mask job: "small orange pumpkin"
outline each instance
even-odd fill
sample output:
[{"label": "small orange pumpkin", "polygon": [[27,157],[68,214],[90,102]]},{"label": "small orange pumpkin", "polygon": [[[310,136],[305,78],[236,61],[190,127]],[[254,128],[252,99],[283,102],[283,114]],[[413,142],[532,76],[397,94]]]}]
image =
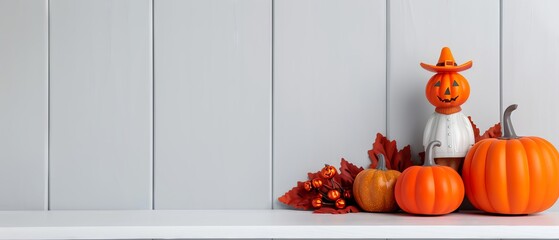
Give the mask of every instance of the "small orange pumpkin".
[{"label": "small orange pumpkin", "polygon": [[337,171],[335,167],[330,165],[326,165],[321,171],[320,173],[323,178],[328,179],[333,178],[337,173]]},{"label": "small orange pumpkin", "polygon": [[397,210],[398,206],[394,198],[394,187],[397,179],[401,173],[395,170],[388,170],[386,167],[386,162],[383,154],[378,154],[379,161],[377,165],[376,169],[367,169],[360,172],[356,177],[354,181],[353,190],[354,198],[359,206],[364,210],[370,212],[393,212]]},{"label": "small orange pumpkin", "polygon": [[440,215],[452,212],[460,206],[464,197],[464,186],[459,174],[451,168],[446,166],[440,166],[435,164],[432,153],[435,146],[441,146],[440,141],[434,141],[429,143],[426,150],[425,162],[423,166],[413,166],[406,169],[401,175],[396,183],[395,190],[395,197],[397,202],[401,209],[409,213],[427,215]]},{"label": "small orange pumpkin", "polygon": [[485,139],[475,144],[468,153],[465,159],[462,174],[466,190],[466,195],[474,207],[487,212],[503,214],[529,214],[543,211],[554,205],[559,196],[559,154],[553,145],[544,139],[537,137],[518,137],[514,131],[510,118],[511,112],[516,109],[518,105],[511,105],[505,110],[503,118],[503,137]]}]

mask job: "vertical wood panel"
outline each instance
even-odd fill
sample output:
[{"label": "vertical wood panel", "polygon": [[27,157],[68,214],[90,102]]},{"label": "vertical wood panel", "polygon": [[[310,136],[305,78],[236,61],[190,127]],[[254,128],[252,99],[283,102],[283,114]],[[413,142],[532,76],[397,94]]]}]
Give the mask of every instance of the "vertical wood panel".
[{"label": "vertical wood panel", "polygon": [[[539,136],[548,140],[558,148],[559,140],[559,129],[556,125],[559,121],[559,108],[554,104],[559,104],[556,91],[559,87],[559,79],[553,72],[559,68],[559,16],[556,11],[559,7],[559,1],[521,1],[515,0],[513,1],[503,1],[502,45],[503,99],[503,109],[512,104],[519,104],[518,109],[512,114],[512,119],[516,132],[520,136]],[[559,206],[557,203],[552,209],[559,210]]]},{"label": "vertical wood panel", "polygon": [[274,200],[293,187],[297,181],[306,180],[307,172],[319,170],[326,163],[338,166],[342,157],[358,165],[366,166],[370,163],[366,151],[371,148],[377,132],[385,132],[386,118],[385,71],[386,8],[384,0],[372,1],[353,0],[349,1],[334,0],[328,1],[275,1],[274,24],[274,193]]},{"label": "vertical wood panel", "polygon": [[50,34],[51,44],[50,67],[51,75],[50,96],[51,100],[50,113],[51,126],[50,145],[51,177],[50,196],[51,209],[151,209],[152,157],[152,92],[151,1],[113,0],[92,1],[52,0],[50,8],[51,30]]},{"label": "vertical wood panel", "polygon": [[473,68],[460,73],[468,80],[472,92],[466,103],[462,105],[463,113],[467,116],[471,116],[482,132],[499,121],[500,92],[499,85],[499,0],[485,0],[459,1],[433,0],[426,1],[397,0],[390,2],[390,25],[388,113],[388,131],[390,138],[397,140],[400,145],[412,144],[412,157],[417,158],[417,153],[423,151],[422,140],[424,128],[430,115],[434,112],[434,107],[427,100],[425,96],[425,85],[434,73],[425,70],[419,66],[420,61],[436,65],[442,47],[447,46],[451,48],[454,57],[459,65],[473,59]]},{"label": "vertical wood panel", "polygon": [[271,1],[259,1],[255,0],[235,1],[194,0],[190,1],[155,1],[155,18],[154,22],[155,44],[155,209],[194,209],[271,208],[271,80]]},{"label": "vertical wood panel", "polygon": [[47,88],[48,76],[48,36],[47,1],[43,0],[24,1],[8,0],[0,2],[0,210],[37,210],[46,208],[47,184],[47,135],[48,131],[47,106],[48,92]]}]

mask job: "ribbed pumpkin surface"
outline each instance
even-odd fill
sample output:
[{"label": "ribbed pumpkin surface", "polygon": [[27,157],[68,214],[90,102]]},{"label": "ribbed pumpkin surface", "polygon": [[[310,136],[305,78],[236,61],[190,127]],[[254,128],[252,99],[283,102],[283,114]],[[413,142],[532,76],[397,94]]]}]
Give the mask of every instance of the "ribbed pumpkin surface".
[{"label": "ribbed pumpkin surface", "polygon": [[400,174],[400,172],[393,170],[366,169],[358,174],[354,182],[353,191],[355,200],[362,209],[369,212],[392,212],[397,210],[398,206],[395,200],[394,193],[394,189],[396,181]]},{"label": "ribbed pumpkin surface", "polygon": [[462,202],[464,195],[464,188],[462,180],[457,172],[451,168],[446,166],[413,166],[404,171],[397,182],[395,190],[395,194],[398,205],[406,212],[415,214],[432,215],[440,215],[449,213],[457,209]]},{"label": "ribbed pumpkin surface", "polygon": [[514,139],[486,139],[479,142],[472,148],[466,157],[462,173],[468,199],[477,208],[487,212],[503,214],[529,214],[543,211],[553,206],[559,195],[559,154],[553,145],[544,139],[537,137],[521,137]]}]

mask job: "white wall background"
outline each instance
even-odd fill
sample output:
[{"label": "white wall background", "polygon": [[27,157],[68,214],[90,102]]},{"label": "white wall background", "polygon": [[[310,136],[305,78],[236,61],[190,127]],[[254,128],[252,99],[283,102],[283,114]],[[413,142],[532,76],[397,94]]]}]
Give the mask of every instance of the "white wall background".
[{"label": "white wall background", "polygon": [[441,46],[450,46],[458,62],[474,60],[474,67],[463,73],[471,84],[472,94],[463,108],[465,113],[472,116],[482,131],[499,121],[500,111],[512,102],[520,105],[512,118],[520,135],[539,135],[559,145],[559,110],[555,93],[559,80],[553,73],[559,66],[559,2],[548,0],[476,0],[427,0],[313,0],[99,0],[0,0],[0,210],[40,209],[261,209],[283,207],[275,200],[311,171],[319,170],[325,163],[338,165],[341,156],[358,165],[368,166],[367,153],[378,131],[397,141],[400,147],[411,143],[414,157],[420,151],[423,127],[433,109],[424,97],[423,87],[432,74],[418,67],[420,62],[436,63]]}]

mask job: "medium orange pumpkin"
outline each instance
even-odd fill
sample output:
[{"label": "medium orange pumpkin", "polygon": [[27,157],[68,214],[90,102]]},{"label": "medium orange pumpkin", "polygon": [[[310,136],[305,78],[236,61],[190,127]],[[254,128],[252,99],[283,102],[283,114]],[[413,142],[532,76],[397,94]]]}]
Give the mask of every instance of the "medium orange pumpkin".
[{"label": "medium orange pumpkin", "polygon": [[473,206],[486,212],[504,214],[529,214],[544,211],[553,205],[559,197],[559,154],[553,145],[544,139],[537,137],[518,137],[514,131],[510,118],[511,112],[516,109],[518,105],[511,105],[505,110],[503,118],[503,137],[486,139],[476,143],[468,153],[465,159],[462,174],[466,190],[466,194]]},{"label": "medium orange pumpkin", "polygon": [[398,179],[395,188],[395,197],[397,202],[401,209],[409,213],[427,215],[440,215],[452,212],[460,206],[464,197],[464,188],[462,180],[457,172],[449,167],[436,165],[433,158],[433,148],[442,144],[436,140],[429,143],[426,150],[425,162],[423,166],[413,166],[406,169]]},{"label": "medium orange pumpkin", "polygon": [[386,167],[385,155],[379,154],[377,156],[379,159],[376,169],[367,169],[360,172],[356,177],[354,181],[353,190],[354,198],[359,206],[364,210],[370,212],[393,212],[397,210],[398,206],[394,198],[394,187],[397,179],[401,173],[395,170],[388,170]]},{"label": "medium orange pumpkin", "polygon": [[458,107],[464,103],[469,98],[470,92],[470,87],[467,79],[457,72],[440,72],[431,77],[431,78],[428,82],[425,91],[426,97],[430,103],[436,107],[442,108],[453,107]]}]

